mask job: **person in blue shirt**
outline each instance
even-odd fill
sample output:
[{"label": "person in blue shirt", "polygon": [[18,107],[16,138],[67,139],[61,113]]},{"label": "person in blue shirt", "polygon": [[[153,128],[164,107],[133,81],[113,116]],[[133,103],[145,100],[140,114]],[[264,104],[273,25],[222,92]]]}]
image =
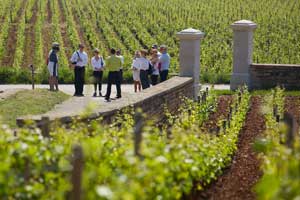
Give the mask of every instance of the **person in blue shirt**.
[{"label": "person in blue shirt", "polygon": [[170,56],[167,52],[167,47],[166,45],[162,45],[160,46],[160,50],[161,56],[159,57],[159,61],[160,77],[160,82],[163,82],[167,80],[169,68],[170,66]]}]

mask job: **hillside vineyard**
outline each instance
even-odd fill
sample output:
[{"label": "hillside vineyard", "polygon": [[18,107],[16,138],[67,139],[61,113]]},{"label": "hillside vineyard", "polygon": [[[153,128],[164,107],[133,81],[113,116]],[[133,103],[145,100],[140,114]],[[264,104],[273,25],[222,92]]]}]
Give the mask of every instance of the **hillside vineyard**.
[{"label": "hillside vineyard", "polygon": [[56,41],[61,44],[62,49],[60,53],[61,75],[65,82],[70,81],[69,64],[68,60],[73,50],[77,47],[79,42],[83,42],[87,47],[88,52],[92,54],[92,49],[98,47],[104,56],[108,55],[108,48],[113,47],[122,49],[125,57],[125,67],[129,68],[134,51],[143,48],[149,48],[153,44],[166,44],[172,57],[171,71],[178,72],[178,41],[176,37],[177,32],[190,27],[203,31],[206,35],[201,45],[201,66],[202,80],[210,82],[219,81],[211,79],[209,74],[217,74],[220,82],[228,80],[225,76],[230,74],[232,66],[232,31],[229,24],[241,19],[247,19],[253,21],[260,26],[255,33],[254,62],[265,63],[289,63],[293,64],[300,63],[300,17],[299,13],[300,7],[300,1],[296,0],[229,0],[225,1],[215,0],[128,0],[124,1],[118,0],[108,0],[104,1],[96,0],[1,0],[0,13],[1,28],[0,33],[0,68],[12,68],[19,69],[33,63],[42,72],[45,67],[45,59],[49,52],[52,42]]}]

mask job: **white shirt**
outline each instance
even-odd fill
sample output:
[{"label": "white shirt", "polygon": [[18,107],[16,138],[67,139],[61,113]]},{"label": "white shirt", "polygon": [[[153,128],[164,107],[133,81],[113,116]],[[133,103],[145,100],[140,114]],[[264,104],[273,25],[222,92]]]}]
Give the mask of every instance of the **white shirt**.
[{"label": "white shirt", "polygon": [[97,61],[96,57],[93,57],[91,60],[91,64],[93,68],[94,72],[95,71],[103,70],[105,63],[103,58],[101,57],[99,57]]},{"label": "white shirt", "polygon": [[148,70],[149,68],[149,60],[143,57],[139,58],[137,58],[136,61],[135,65],[137,66],[136,68],[140,70]]},{"label": "white shirt", "polygon": [[70,60],[72,63],[75,62],[76,62],[76,66],[81,67],[83,67],[87,65],[88,63],[88,56],[86,52],[80,52],[79,50],[75,52],[74,52]]},{"label": "white shirt", "polygon": [[158,68],[159,63],[158,62],[153,65],[153,69],[154,69],[152,73],[154,75],[159,75],[159,66]]}]

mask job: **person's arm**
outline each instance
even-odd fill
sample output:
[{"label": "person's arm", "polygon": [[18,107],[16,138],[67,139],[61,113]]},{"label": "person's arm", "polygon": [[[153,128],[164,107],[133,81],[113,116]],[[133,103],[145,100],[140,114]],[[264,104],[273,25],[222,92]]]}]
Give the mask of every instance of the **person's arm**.
[{"label": "person's arm", "polygon": [[165,55],[161,55],[159,59],[159,62],[162,64],[166,62],[166,58]]},{"label": "person's arm", "polygon": [[137,63],[137,59],[135,59],[134,61],[133,59],[132,68],[134,70],[138,70]]},{"label": "person's arm", "polygon": [[87,66],[88,64],[88,57],[87,53],[84,53],[84,57],[83,60],[84,66]]},{"label": "person's arm", "polygon": [[76,62],[77,60],[77,55],[75,51],[72,55],[72,56],[70,60],[72,63]]},{"label": "person's arm", "polygon": [[106,63],[105,65],[105,59],[104,61],[103,57],[101,57],[102,65],[101,70],[103,71],[105,68]]},{"label": "person's arm", "polygon": [[109,69],[110,67],[110,58],[108,57],[105,62],[105,69]]},{"label": "person's arm", "polygon": [[91,58],[91,65],[93,70],[97,69],[95,67],[95,59],[94,58],[95,57]]}]

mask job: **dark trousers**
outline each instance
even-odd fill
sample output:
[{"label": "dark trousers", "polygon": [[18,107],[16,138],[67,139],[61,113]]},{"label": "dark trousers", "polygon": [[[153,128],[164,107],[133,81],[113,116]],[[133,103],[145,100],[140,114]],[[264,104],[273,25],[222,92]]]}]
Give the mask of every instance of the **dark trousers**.
[{"label": "dark trousers", "polygon": [[114,82],[116,85],[117,93],[117,97],[121,97],[121,81],[120,72],[118,71],[110,71],[108,75],[107,91],[105,96],[107,100],[108,98],[109,100],[111,93],[111,87]]},{"label": "dark trousers", "polygon": [[103,71],[95,71],[93,72],[94,82],[94,90],[96,93],[97,89],[98,84],[99,86],[99,92],[101,92],[102,88],[102,83]]},{"label": "dark trousers", "polygon": [[74,70],[75,78],[75,95],[82,95],[83,93],[85,78],[85,67],[78,67],[76,66]]},{"label": "dark trousers", "polygon": [[123,79],[123,69],[120,69],[120,79],[122,85]]},{"label": "dark trousers", "polygon": [[168,74],[168,70],[162,70],[164,71],[160,71],[160,82],[163,82],[167,80]]},{"label": "dark trousers", "polygon": [[158,82],[158,75],[151,75],[151,83],[152,85],[156,85]]},{"label": "dark trousers", "polygon": [[148,71],[144,70],[140,70],[140,79],[142,87],[142,89],[145,89],[150,87],[148,75]]}]

